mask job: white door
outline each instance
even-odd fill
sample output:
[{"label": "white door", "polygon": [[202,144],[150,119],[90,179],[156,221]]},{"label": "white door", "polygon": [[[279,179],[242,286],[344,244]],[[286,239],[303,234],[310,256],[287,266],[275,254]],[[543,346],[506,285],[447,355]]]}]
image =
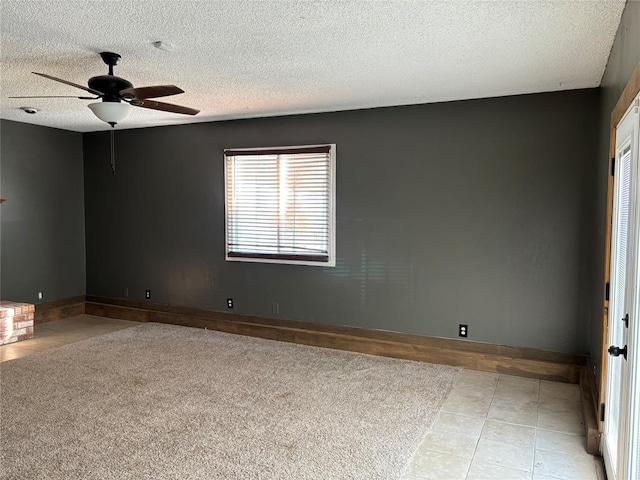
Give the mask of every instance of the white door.
[{"label": "white door", "polygon": [[611,265],[611,294],[609,310],[608,344],[610,357],[607,366],[605,401],[605,421],[601,447],[609,480],[629,480],[638,478],[637,467],[638,447],[637,443],[638,397],[639,375],[637,366],[638,352],[638,325],[640,301],[638,290],[640,231],[640,204],[637,187],[640,183],[640,171],[638,167],[638,99],[616,128],[616,145]]}]

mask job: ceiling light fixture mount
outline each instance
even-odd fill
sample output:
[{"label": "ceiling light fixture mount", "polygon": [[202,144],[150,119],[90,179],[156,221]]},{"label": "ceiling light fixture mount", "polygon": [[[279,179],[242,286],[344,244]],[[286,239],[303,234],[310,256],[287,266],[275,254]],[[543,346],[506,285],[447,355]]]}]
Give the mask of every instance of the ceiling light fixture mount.
[{"label": "ceiling light fixture mount", "polygon": [[40,111],[40,110],[34,107],[23,106],[18,108],[28,114],[35,114]]},{"label": "ceiling light fixture mount", "polygon": [[153,46],[161,50],[165,51],[170,52],[174,50],[174,46],[172,44],[162,41],[155,41],[154,43],[153,41]]}]

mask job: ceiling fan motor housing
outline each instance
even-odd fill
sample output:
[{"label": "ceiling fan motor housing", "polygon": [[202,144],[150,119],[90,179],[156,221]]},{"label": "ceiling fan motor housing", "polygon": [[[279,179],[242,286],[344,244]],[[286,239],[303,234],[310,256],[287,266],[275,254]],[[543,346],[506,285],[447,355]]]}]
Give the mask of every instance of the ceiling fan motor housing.
[{"label": "ceiling fan motor housing", "polygon": [[103,101],[108,102],[120,102],[121,100],[120,91],[129,88],[133,88],[132,83],[122,78],[111,75],[103,75],[90,78],[88,85],[90,88],[104,93]]}]

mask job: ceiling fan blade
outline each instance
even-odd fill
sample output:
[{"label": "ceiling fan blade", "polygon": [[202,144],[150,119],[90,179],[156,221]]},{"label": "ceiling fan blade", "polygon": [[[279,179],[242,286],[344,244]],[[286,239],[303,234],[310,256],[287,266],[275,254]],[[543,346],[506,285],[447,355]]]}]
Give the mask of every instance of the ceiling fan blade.
[{"label": "ceiling fan blade", "polygon": [[160,85],[154,86],[132,88],[128,88],[120,91],[119,94],[125,98],[130,98],[142,99],[162,97],[184,93],[184,91],[178,87],[173,85]]},{"label": "ceiling fan blade", "polygon": [[95,97],[90,97],[68,96],[11,96],[7,98],[11,98],[15,99],[34,98],[34,99],[41,98],[73,98],[90,100],[94,100],[100,98],[99,96]]},{"label": "ceiling fan blade", "polygon": [[200,112],[200,110],[178,105],[155,101],[156,100],[140,100],[131,102],[132,105],[151,109],[165,111],[175,113],[190,115],[195,115]]},{"label": "ceiling fan blade", "polygon": [[46,74],[35,72],[31,72],[42,77],[59,82],[82,89],[86,91],[95,95],[102,96],[104,95],[104,93],[72,82],[55,77]]}]

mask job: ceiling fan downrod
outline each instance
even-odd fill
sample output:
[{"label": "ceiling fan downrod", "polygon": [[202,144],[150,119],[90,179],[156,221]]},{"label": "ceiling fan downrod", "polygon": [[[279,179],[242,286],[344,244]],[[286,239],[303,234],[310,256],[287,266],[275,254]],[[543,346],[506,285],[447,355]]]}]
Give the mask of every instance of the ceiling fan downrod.
[{"label": "ceiling fan downrod", "polygon": [[109,75],[114,75],[113,70],[113,68],[118,62],[121,57],[119,54],[111,52],[101,52],[100,55],[105,64],[109,65]]}]

